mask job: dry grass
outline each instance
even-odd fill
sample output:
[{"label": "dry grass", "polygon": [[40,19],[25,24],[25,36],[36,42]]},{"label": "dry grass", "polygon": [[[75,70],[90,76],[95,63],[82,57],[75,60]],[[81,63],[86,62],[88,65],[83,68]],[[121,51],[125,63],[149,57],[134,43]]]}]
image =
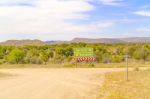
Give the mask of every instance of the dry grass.
[{"label": "dry grass", "polygon": [[4,77],[13,76],[11,74],[7,73],[0,73],[0,78]]},{"label": "dry grass", "polygon": [[105,75],[106,79],[100,93],[101,93],[100,97],[103,99],[150,99],[150,71],[148,70],[144,71],[133,71],[129,72],[129,81],[126,81],[125,74],[125,72],[109,73],[108,73]]},{"label": "dry grass", "polygon": [[[126,63],[124,62],[120,63],[108,63],[110,64],[103,63],[95,64],[95,67],[100,68],[122,68],[126,67]],[[150,67],[150,62],[129,62],[129,67],[134,67],[132,68],[141,67]]]},{"label": "dry grass", "polygon": [[36,64],[2,64],[1,66],[0,64],[0,68],[61,68],[64,66],[61,64],[45,64],[47,65],[39,64],[40,65]]},{"label": "dry grass", "polygon": [[[37,65],[39,64],[2,64],[1,63],[0,68],[77,68],[75,67],[80,68],[122,68],[126,67],[126,63],[124,62],[120,63],[79,63],[75,64],[69,63],[59,63],[55,64],[53,63],[49,63],[45,65],[41,64]],[[140,67],[150,67],[150,62],[129,62],[129,67],[137,68]]]}]

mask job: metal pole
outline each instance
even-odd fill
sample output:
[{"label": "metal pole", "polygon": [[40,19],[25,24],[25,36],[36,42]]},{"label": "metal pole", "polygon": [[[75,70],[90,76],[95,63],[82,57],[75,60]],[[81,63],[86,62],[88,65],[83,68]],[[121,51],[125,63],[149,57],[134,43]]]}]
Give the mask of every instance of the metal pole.
[{"label": "metal pole", "polygon": [[78,61],[76,61],[76,69],[77,67],[78,63],[77,65]]},{"label": "metal pole", "polygon": [[128,82],[128,55],[126,55],[126,79]]}]

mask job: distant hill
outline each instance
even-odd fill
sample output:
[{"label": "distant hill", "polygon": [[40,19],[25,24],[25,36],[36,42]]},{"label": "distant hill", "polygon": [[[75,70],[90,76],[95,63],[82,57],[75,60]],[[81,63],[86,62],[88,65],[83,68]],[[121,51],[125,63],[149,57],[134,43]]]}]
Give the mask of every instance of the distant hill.
[{"label": "distant hill", "polygon": [[0,45],[16,46],[20,46],[27,45],[45,45],[45,42],[38,40],[7,40],[9,41],[1,42]]},{"label": "distant hill", "polygon": [[87,43],[103,43],[110,44],[123,43],[127,43],[124,41],[119,39],[107,38],[94,39],[86,38],[76,38],[72,40],[69,42],[76,43],[82,42]]},{"label": "distant hill", "polygon": [[129,38],[101,38],[97,39],[85,38],[75,38],[69,42],[73,43],[77,43],[81,42],[86,43],[100,43],[111,44],[115,44],[122,43],[120,44],[129,43],[150,43],[150,37],[133,37]]},{"label": "distant hill", "polygon": [[130,38],[121,38],[119,39],[128,43],[150,43],[150,37],[132,37]]},{"label": "distant hill", "polygon": [[68,41],[47,41],[44,43],[49,44],[58,44],[69,43]]},{"label": "distant hill", "polygon": [[73,40],[69,41],[47,41],[43,42],[45,41],[35,40],[9,40],[5,42],[1,42],[0,45],[12,45],[16,46],[29,45],[39,45],[54,44],[61,44],[66,43],[64,44],[73,43],[81,43],[79,42],[86,43],[97,43],[112,44],[118,44],[133,43],[150,43],[150,37],[133,37],[131,38],[100,38],[96,39],[88,38],[74,38]]}]

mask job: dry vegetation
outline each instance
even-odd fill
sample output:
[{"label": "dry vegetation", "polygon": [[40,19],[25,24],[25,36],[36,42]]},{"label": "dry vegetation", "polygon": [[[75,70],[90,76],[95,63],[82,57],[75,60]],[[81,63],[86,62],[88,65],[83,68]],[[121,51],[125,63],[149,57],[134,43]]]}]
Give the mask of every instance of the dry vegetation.
[{"label": "dry vegetation", "polygon": [[70,63],[75,62],[73,61],[74,55],[74,48],[81,48],[85,47],[89,48],[93,48],[94,57],[96,58],[95,64],[96,63],[101,64],[105,63],[108,64],[117,63],[121,63],[125,62],[125,56],[127,53],[130,57],[130,60],[135,62],[139,62],[139,61],[144,63],[146,62],[150,62],[150,45],[148,44],[95,44],[77,43],[74,43],[70,44],[56,44],[52,45],[34,46],[0,46],[0,64],[38,64],[36,65],[42,64],[40,65],[51,63],[55,63],[59,64]]},{"label": "dry vegetation", "polygon": [[7,77],[12,75],[8,73],[7,73],[0,73],[0,78],[3,77]]},{"label": "dry vegetation", "polygon": [[143,71],[139,70],[141,71],[133,71],[129,73],[129,81],[126,81],[125,74],[125,72],[109,73],[108,73],[105,75],[106,79],[100,93],[101,93],[100,97],[103,97],[105,99],[150,99],[150,94],[149,96],[150,90],[150,69]]},{"label": "dry vegetation", "polygon": [[[82,62],[84,63],[60,63],[62,64],[58,63],[48,63],[44,65],[45,64],[0,64],[0,68],[124,68],[126,67],[126,63],[125,62],[119,63],[107,63],[109,64],[103,63],[86,63]],[[129,67],[133,68],[140,67],[150,67],[150,62],[129,62]]]}]

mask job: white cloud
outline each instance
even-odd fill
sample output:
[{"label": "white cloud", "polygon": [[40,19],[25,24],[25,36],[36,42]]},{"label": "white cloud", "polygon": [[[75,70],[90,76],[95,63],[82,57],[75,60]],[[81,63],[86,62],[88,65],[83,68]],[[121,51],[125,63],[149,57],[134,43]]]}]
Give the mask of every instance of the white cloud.
[{"label": "white cloud", "polygon": [[107,5],[113,5],[111,6],[121,5],[121,4],[123,0],[99,0],[102,4]]},{"label": "white cloud", "polygon": [[138,30],[137,28],[137,32],[150,32],[150,28],[139,28]]},{"label": "white cloud", "polygon": [[124,23],[129,23],[130,24],[136,22],[135,20],[127,18],[128,17],[125,17],[120,20],[119,21],[119,22]]},{"label": "white cloud", "polygon": [[18,6],[20,5],[14,6],[0,6],[0,34],[20,34],[20,33],[24,34],[28,34],[32,33],[33,34],[44,35],[44,33],[48,36],[52,36],[53,34],[57,34],[64,35],[67,33],[81,33],[98,32],[113,25],[113,22],[95,22],[87,24],[75,24],[71,21],[78,20],[85,20],[89,18],[89,14],[84,14],[84,12],[88,12],[94,10],[94,6],[89,3],[85,0],[37,0],[12,0],[5,0],[7,1],[1,0],[0,5],[6,5],[10,3],[12,4],[27,3],[35,5],[36,6]]},{"label": "white cloud", "polygon": [[139,11],[134,12],[134,14],[147,17],[150,17],[150,11],[139,10]]},{"label": "white cloud", "polygon": [[70,28],[67,28],[67,26],[63,28],[67,29],[66,30],[66,31],[70,31],[71,33],[72,30],[78,33],[90,33],[102,31],[103,29],[108,28],[114,25],[114,23],[112,22],[97,22],[89,24],[84,25],[86,24],[76,25],[70,25]]},{"label": "white cloud", "polygon": [[141,9],[148,9],[150,6],[150,5],[146,4],[148,5],[144,5],[139,8]]},{"label": "white cloud", "polygon": [[18,3],[22,3],[25,2],[23,3],[28,2],[32,2],[36,0],[1,0],[0,3],[1,4],[7,4]]}]

